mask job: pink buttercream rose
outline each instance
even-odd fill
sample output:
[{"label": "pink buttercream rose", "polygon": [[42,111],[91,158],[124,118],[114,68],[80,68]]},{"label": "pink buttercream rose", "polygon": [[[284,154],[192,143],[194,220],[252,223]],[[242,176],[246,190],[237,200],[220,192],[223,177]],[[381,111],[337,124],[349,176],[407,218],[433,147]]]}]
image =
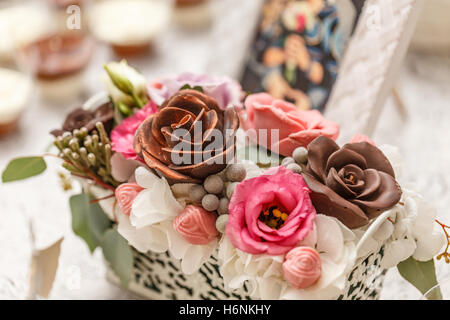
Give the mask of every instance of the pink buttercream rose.
[{"label": "pink buttercream rose", "polygon": [[112,147],[113,151],[122,153],[126,159],[139,160],[139,158],[135,152],[133,148],[133,144],[136,131],[144,120],[151,115],[158,111],[157,105],[150,101],[147,105],[133,115],[127,118],[120,124],[113,129],[111,133]]},{"label": "pink buttercream rose", "polygon": [[226,229],[226,235],[235,247],[250,254],[260,254],[279,255],[284,254],[296,246],[313,228],[313,224],[316,214],[309,195],[310,191],[302,177],[283,167],[276,167],[268,170],[261,176],[246,180],[238,184],[230,201],[229,210],[229,218]]},{"label": "pink buttercream rose", "polygon": [[218,234],[216,227],[216,215],[200,207],[192,205],[188,205],[181,214],[176,217],[173,224],[174,228],[188,243],[196,245],[206,245],[216,238]]},{"label": "pink buttercream rose", "polygon": [[[326,136],[332,139],[336,140],[339,134],[339,128],[338,124],[325,119],[319,111],[315,110],[304,111],[298,109],[295,105],[282,100],[278,100],[266,93],[259,93],[248,96],[245,102],[245,109],[240,113],[242,126],[249,134],[250,138],[254,140],[259,139],[255,142],[273,151],[285,156],[291,156],[293,151],[298,147],[307,147],[309,143],[319,136]],[[259,130],[267,130],[267,139],[261,138]],[[274,136],[272,137],[271,129],[278,129],[278,139]]]},{"label": "pink buttercream rose", "polygon": [[320,278],[321,272],[321,259],[318,253],[315,249],[308,247],[297,247],[288,252],[282,267],[283,268],[284,278],[294,287],[298,289],[304,289],[311,286]]},{"label": "pink buttercream rose", "polygon": [[355,134],[350,142],[351,143],[367,142],[375,146],[375,144],[371,139],[364,135],[360,134]]},{"label": "pink buttercream rose", "polygon": [[115,197],[121,210],[125,215],[129,216],[131,212],[133,202],[136,196],[144,189],[135,183],[125,183],[118,186],[115,191]]}]

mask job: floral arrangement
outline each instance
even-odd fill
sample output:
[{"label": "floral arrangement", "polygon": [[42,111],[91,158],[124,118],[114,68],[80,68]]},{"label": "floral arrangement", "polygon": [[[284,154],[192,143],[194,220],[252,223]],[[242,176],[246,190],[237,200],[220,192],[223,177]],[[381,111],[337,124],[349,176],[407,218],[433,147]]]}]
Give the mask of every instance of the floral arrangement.
[{"label": "floral arrangement", "polygon": [[[433,258],[444,245],[445,239],[439,227],[447,234],[447,226],[436,224],[433,208],[417,193],[400,186],[401,160],[395,147],[377,145],[366,137],[358,136],[341,148],[335,141],[339,134],[339,125],[326,119],[316,110],[301,110],[291,103],[273,98],[267,93],[245,95],[238,83],[228,78],[188,74],[148,82],[142,75],[122,61],[105,65],[105,81],[107,92],[94,97],[68,115],[61,128],[52,131],[56,153],[12,160],[1,177],[5,183],[38,175],[46,169],[45,156],[59,157],[73,180],[81,182],[83,192],[70,198],[74,232],[85,240],[91,251],[100,246],[106,259],[125,287],[132,280],[133,256],[130,246],[139,252],[169,253],[180,265],[184,275],[195,274],[213,254],[217,257],[225,288],[231,291],[249,285],[251,298],[278,299],[334,299],[343,294],[349,274],[358,262],[375,252],[383,251],[381,267],[385,269],[397,266],[403,276],[423,292],[436,282]],[[440,254],[448,262],[448,242],[446,251]],[[65,188],[71,188],[66,177]],[[418,273],[428,275],[425,280]]]}]

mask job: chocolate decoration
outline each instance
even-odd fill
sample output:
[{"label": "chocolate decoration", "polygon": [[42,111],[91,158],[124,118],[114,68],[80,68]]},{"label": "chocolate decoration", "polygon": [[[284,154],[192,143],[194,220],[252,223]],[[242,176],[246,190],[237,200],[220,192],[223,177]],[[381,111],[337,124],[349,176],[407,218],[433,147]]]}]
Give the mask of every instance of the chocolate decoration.
[{"label": "chocolate decoration", "polygon": [[[139,128],[135,137],[134,148],[136,152],[146,163],[150,167],[165,176],[169,182],[186,183],[201,183],[207,176],[222,171],[226,166],[226,159],[235,152],[235,133],[239,126],[239,119],[236,111],[232,108],[222,111],[214,99],[198,91],[192,90],[181,90],[163,103],[159,112],[146,119]],[[223,146],[218,150],[209,150],[205,147],[215,140],[213,128],[217,130],[223,135]],[[174,164],[172,160],[174,155],[184,159],[180,165]],[[176,133],[176,129],[185,129],[183,135]],[[226,130],[232,130],[232,135],[226,136]],[[183,148],[174,148],[182,143]],[[200,124],[202,130],[195,130]]]},{"label": "chocolate decoration", "polygon": [[52,80],[73,74],[85,68],[89,62],[93,54],[94,42],[90,37],[77,33],[68,33],[66,34],[58,34],[37,40],[24,48],[23,53],[33,71],[35,71],[38,78],[46,80]]},{"label": "chocolate decoration", "polygon": [[100,106],[94,110],[86,110],[82,108],[78,108],[69,113],[66,118],[62,127],[62,129],[58,129],[51,131],[51,134],[56,137],[60,136],[64,134],[64,132],[71,132],[76,129],[80,129],[84,127],[90,132],[96,128],[96,123],[101,121],[104,125],[105,129],[108,133],[112,130],[114,113],[112,106],[109,102]]},{"label": "chocolate decoration", "polygon": [[311,191],[311,198],[318,213],[335,217],[348,227],[352,229],[361,227],[368,224],[370,220],[379,216],[382,212],[398,203],[401,197],[402,191],[395,179],[394,171],[388,159],[378,148],[367,142],[350,143],[341,148],[330,138],[320,136],[311,142],[308,148],[308,164],[303,176]]}]

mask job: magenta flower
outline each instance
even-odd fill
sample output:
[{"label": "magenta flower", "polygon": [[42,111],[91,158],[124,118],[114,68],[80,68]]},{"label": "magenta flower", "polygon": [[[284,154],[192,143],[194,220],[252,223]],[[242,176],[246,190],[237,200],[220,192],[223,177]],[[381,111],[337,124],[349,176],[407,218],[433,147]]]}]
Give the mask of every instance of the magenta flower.
[{"label": "magenta flower", "polygon": [[229,205],[229,218],[226,229],[226,235],[234,246],[243,251],[252,254],[258,254],[281,255],[286,253],[296,246],[313,228],[313,224],[316,214],[309,195],[310,191],[301,175],[292,172],[283,167],[276,167],[268,170],[261,176],[244,181],[237,186]]},{"label": "magenta flower", "polygon": [[135,152],[133,148],[133,144],[136,131],[144,120],[151,115],[158,111],[156,104],[152,102],[150,102],[136,113],[133,115],[125,119],[122,123],[115,127],[111,133],[112,147],[113,151],[118,152],[123,154],[126,159],[139,160],[139,158]]},{"label": "magenta flower", "polygon": [[227,77],[217,77],[206,75],[202,75],[187,73],[185,73],[175,77],[164,78],[152,83],[148,87],[148,93],[152,101],[159,105],[179,91],[186,84],[193,88],[197,86],[201,87],[205,94],[215,99],[222,110],[230,106],[239,106],[244,95],[242,89],[239,83]]}]

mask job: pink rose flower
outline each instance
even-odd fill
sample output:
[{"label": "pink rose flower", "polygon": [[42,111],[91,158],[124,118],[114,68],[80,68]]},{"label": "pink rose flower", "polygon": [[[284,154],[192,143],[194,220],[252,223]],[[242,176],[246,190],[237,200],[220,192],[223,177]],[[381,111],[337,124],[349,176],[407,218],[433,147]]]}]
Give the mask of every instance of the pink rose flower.
[{"label": "pink rose flower", "polygon": [[261,176],[246,180],[237,185],[229,206],[229,218],[226,229],[226,235],[235,247],[250,254],[260,254],[279,255],[284,254],[296,246],[313,228],[313,224],[316,214],[309,195],[309,190],[301,175],[292,172],[283,167],[276,167],[268,170]]},{"label": "pink rose flower", "polygon": [[288,252],[282,267],[283,268],[284,278],[294,287],[298,289],[304,289],[313,285],[321,276],[321,259],[318,253],[315,249],[308,247],[297,247]]},{"label": "pink rose flower", "polygon": [[119,206],[121,210],[125,215],[129,216],[131,212],[133,202],[138,194],[144,189],[135,183],[125,183],[118,186],[115,191],[115,196],[117,200]]},{"label": "pink rose flower", "polygon": [[173,224],[174,228],[188,243],[196,245],[206,245],[216,238],[218,234],[216,227],[216,215],[200,207],[192,205],[188,205],[181,214],[176,217]]},{"label": "pink rose flower", "polygon": [[351,143],[367,142],[373,145],[374,146],[376,146],[374,142],[371,139],[364,135],[360,134],[355,134],[350,142]]},{"label": "pink rose flower", "polygon": [[152,102],[150,102],[140,110],[133,115],[127,118],[120,124],[113,129],[111,133],[112,147],[113,151],[122,153],[126,159],[136,160],[140,160],[133,148],[133,145],[135,134],[141,123],[148,117],[158,111],[157,105]]},{"label": "pink rose flower", "polygon": [[[336,141],[339,134],[339,127],[336,123],[326,120],[319,111],[315,110],[304,111],[298,109],[295,105],[282,100],[278,100],[266,93],[259,93],[248,96],[245,102],[245,109],[241,113],[241,122],[245,131],[256,131],[255,134],[249,134],[251,139],[258,139],[257,143],[273,151],[285,156],[291,156],[293,151],[298,147],[307,147],[309,143],[319,136],[326,136]],[[260,141],[259,132],[260,129],[267,130],[267,141]],[[279,129],[279,135],[278,139],[271,137],[271,129]]]}]

